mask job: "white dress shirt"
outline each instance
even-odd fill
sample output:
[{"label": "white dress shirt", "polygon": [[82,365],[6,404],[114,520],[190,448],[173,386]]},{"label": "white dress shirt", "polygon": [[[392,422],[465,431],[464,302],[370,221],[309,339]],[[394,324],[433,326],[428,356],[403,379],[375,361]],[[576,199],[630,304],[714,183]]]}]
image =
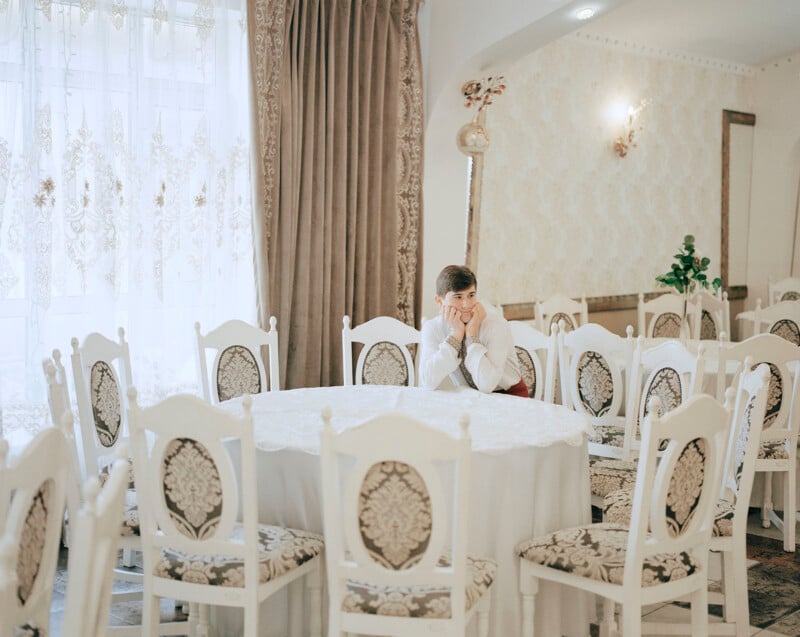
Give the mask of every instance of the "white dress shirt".
[{"label": "white dress shirt", "polygon": [[[467,346],[465,365],[471,376],[475,385],[481,392],[488,393],[499,390],[505,390],[519,382],[521,378],[516,353],[507,321],[501,316],[488,312],[479,329],[479,343],[472,343]],[[423,323],[419,371],[419,386],[431,389],[437,388],[448,374],[456,386],[469,386],[460,368],[459,352],[446,341],[451,331],[440,315]]]}]

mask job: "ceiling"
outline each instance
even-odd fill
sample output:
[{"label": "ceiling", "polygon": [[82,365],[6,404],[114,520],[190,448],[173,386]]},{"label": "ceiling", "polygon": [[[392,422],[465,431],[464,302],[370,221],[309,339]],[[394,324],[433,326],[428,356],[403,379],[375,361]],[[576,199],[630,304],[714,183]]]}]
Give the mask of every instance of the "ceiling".
[{"label": "ceiling", "polygon": [[[657,49],[685,52],[704,57],[755,66],[800,51],[800,0],[632,0],[621,6],[580,26],[579,32]],[[592,6],[591,0],[587,0],[586,5]]]}]

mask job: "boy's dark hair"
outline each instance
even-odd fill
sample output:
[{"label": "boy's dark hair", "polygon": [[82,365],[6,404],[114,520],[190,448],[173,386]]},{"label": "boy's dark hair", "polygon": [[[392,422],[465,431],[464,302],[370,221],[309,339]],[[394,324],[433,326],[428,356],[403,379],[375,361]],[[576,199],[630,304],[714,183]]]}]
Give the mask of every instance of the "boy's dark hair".
[{"label": "boy's dark hair", "polygon": [[436,292],[438,296],[443,297],[449,292],[459,292],[467,289],[473,286],[477,287],[477,280],[475,275],[470,269],[465,266],[457,265],[448,265],[439,274],[436,281]]}]

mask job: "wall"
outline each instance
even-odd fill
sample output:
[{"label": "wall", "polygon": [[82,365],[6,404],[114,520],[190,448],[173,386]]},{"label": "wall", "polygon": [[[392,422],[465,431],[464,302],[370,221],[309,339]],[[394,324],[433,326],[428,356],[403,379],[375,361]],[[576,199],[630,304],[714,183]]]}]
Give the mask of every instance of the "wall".
[{"label": "wall", "polygon": [[[754,143],[754,167],[751,199],[750,238],[748,249],[748,308],[754,307],[757,298],[768,299],[768,277],[778,280],[790,276],[792,248],[795,238],[793,233],[800,176],[800,49],[795,54],[760,66],[755,77],[755,105],[756,121]],[[793,276],[800,276],[800,270],[796,270]],[[800,244],[794,250],[800,253]]]},{"label": "wall", "polygon": [[[492,141],[485,158],[478,275],[482,290],[489,290],[495,303],[512,303],[544,298],[558,291],[572,296],[625,294],[656,289],[654,277],[666,271],[685,234],[694,234],[700,251],[711,259],[714,275],[719,268],[721,111],[725,109],[753,111],[752,77],[725,70],[588,43],[577,36],[567,36],[517,61],[505,71],[508,89],[488,110],[487,127]],[[635,133],[639,144],[623,159],[612,153],[612,141],[622,130],[626,103],[635,104],[645,97],[651,101],[639,117],[644,130]]]}]

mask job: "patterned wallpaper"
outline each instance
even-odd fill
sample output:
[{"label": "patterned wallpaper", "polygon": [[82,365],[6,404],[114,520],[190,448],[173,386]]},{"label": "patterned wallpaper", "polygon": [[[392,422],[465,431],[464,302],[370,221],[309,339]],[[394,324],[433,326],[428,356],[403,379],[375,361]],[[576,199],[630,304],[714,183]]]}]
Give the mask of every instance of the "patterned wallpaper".
[{"label": "patterned wallpaper", "polygon": [[[479,243],[478,277],[483,290],[489,290],[495,303],[513,303],[545,298],[558,291],[571,296],[625,294],[656,289],[653,277],[667,270],[684,234],[694,233],[699,252],[712,259],[711,272],[718,275],[720,224],[720,178],[721,112],[724,108],[752,112],[754,78],[705,66],[606,48],[568,35],[503,69],[508,88],[487,111],[487,128],[491,141],[485,160]],[[642,99],[652,100],[639,119],[643,129],[637,133],[638,146],[620,159],[612,151],[613,140],[621,131],[625,113],[610,114],[614,102],[636,105]]]}]

